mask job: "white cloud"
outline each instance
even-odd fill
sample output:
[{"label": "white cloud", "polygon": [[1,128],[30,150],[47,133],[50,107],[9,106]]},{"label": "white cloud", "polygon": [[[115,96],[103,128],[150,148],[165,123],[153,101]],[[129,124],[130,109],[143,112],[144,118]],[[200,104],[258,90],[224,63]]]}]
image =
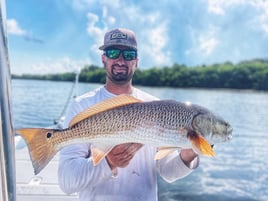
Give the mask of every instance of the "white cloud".
[{"label": "white cloud", "polygon": [[122,0],[112,0],[114,1],[108,0],[103,0],[101,3],[102,6],[107,7],[113,9],[123,8],[121,7],[123,4],[124,3],[120,1]]},{"label": "white cloud", "polygon": [[87,30],[88,34],[92,36],[99,35],[101,33],[101,29],[96,26],[96,24],[99,20],[99,17],[93,13],[88,13],[87,16],[88,22],[87,26]]},{"label": "white cloud", "polygon": [[224,15],[225,14],[225,10],[229,8],[231,6],[241,4],[247,3],[247,1],[245,0],[226,0],[228,1],[224,0],[208,0],[208,11],[212,13],[220,15]]},{"label": "white cloud", "polygon": [[201,37],[200,40],[200,44],[199,46],[200,52],[201,52],[205,53],[203,54],[207,56],[211,55],[219,42],[214,38]]},{"label": "white cloud", "polygon": [[107,20],[107,23],[111,26],[113,26],[116,22],[116,18],[112,16],[109,16]]},{"label": "white cloud", "polygon": [[42,72],[43,74],[47,74],[52,72],[52,68],[53,69],[53,73],[75,72],[77,72],[81,70],[79,69],[89,63],[89,61],[88,59],[84,60],[73,60],[68,57],[64,57],[56,60],[53,60],[49,59],[43,63],[37,64],[33,64],[32,67],[34,70],[34,71],[39,73]]},{"label": "white cloud", "polygon": [[26,31],[21,28],[18,23],[15,19],[8,19],[7,22],[7,30],[8,34],[18,35],[20,36],[24,36],[26,35]]},{"label": "white cloud", "polygon": [[117,19],[113,16],[109,16],[108,14],[108,10],[107,6],[104,6],[102,10],[102,16],[103,20],[102,20],[104,24],[108,24],[109,27],[109,25],[111,26],[115,24],[116,20]]},{"label": "white cloud", "polygon": [[22,28],[20,26],[16,20],[14,19],[7,19],[7,33],[11,35],[21,36],[22,37],[27,41],[29,41],[37,43],[43,43],[43,40],[40,39],[34,36]]},{"label": "white cloud", "polygon": [[142,46],[144,46],[142,53],[146,59],[150,62],[150,65],[167,65],[171,63],[170,56],[170,52],[166,50],[165,50],[168,43],[169,43],[168,39],[168,35],[167,28],[165,24],[160,24],[160,26],[155,27],[152,29],[146,31],[146,36],[145,36],[147,39],[146,43],[143,43]]},{"label": "white cloud", "polygon": [[141,7],[135,4],[121,2],[118,0],[111,3],[111,1],[103,1],[100,3],[102,7],[102,15],[95,13],[89,12],[87,15],[88,22],[87,25],[87,31],[90,37],[93,42],[91,48],[91,56],[96,55],[98,51],[96,51],[99,46],[103,43],[103,38],[106,31],[112,28],[119,27],[123,27],[131,29],[136,33],[138,40],[139,54],[140,62],[142,66],[150,67],[156,65],[166,65],[171,63],[170,52],[166,50],[168,42],[168,33],[167,20],[162,19],[161,12],[157,11],[150,12],[141,10]]},{"label": "white cloud", "polygon": [[257,18],[257,21],[259,21],[261,29],[264,31],[267,36],[268,36],[268,1],[256,1],[252,3],[254,4],[253,5],[258,11],[259,9],[260,14]]},{"label": "white cloud", "polygon": [[[71,4],[72,8],[78,11],[88,10],[87,9],[89,8],[87,7],[92,7],[99,2],[97,1],[99,0],[71,0]],[[69,3],[69,0],[67,0],[65,1]]]},{"label": "white cloud", "polygon": [[196,58],[202,58],[204,59],[209,57],[213,55],[217,47],[220,43],[218,39],[216,38],[218,33],[216,30],[217,30],[215,27],[211,26],[210,28],[206,28],[208,29],[204,32],[200,33],[199,30],[191,29],[191,35],[192,41],[193,43],[191,48],[185,51],[185,55],[189,57]]},{"label": "white cloud", "polygon": [[98,52],[98,48],[103,42],[104,35],[107,30],[107,27],[101,28],[100,28],[96,25],[99,23],[99,19],[98,15],[97,15],[93,13],[87,13],[88,24],[87,25],[87,32],[90,37],[90,38],[92,41],[92,45],[90,48],[92,52],[91,56],[93,57],[99,54],[96,53]]},{"label": "white cloud", "polygon": [[235,10],[239,11],[242,7],[245,11],[245,15],[256,12],[253,16],[252,14],[252,19],[248,19],[248,21],[252,21],[255,23],[253,23],[255,27],[252,27],[252,29],[256,29],[256,26],[260,25],[261,29],[267,34],[268,34],[268,1],[264,1],[254,0],[250,1],[244,0],[227,0],[229,1],[223,0],[216,0],[218,1],[212,0],[208,0],[208,12],[220,15],[224,15],[229,11],[231,6],[235,7]]},{"label": "white cloud", "polygon": [[79,60],[74,60],[68,57],[64,57],[56,59],[48,58],[47,58],[38,62],[34,63],[30,61],[32,63],[24,63],[20,65],[19,69],[13,69],[17,66],[15,61],[13,61],[14,65],[11,65],[15,67],[10,69],[14,72],[11,73],[22,74],[26,74],[24,73],[31,74],[46,74],[57,73],[74,72],[78,72],[82,69],[81,68],[90,63],[91,63],[89,59]]}]

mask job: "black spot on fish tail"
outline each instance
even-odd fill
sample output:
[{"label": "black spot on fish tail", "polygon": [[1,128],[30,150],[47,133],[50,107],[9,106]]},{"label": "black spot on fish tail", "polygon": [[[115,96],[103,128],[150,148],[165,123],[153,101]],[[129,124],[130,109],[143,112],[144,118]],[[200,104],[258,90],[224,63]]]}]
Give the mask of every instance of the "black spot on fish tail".
[{"label": "black spot on fish tail", "polygon": [[47,138],[48,138],[52,137],[52,133],[50,132],[47,133]]}]

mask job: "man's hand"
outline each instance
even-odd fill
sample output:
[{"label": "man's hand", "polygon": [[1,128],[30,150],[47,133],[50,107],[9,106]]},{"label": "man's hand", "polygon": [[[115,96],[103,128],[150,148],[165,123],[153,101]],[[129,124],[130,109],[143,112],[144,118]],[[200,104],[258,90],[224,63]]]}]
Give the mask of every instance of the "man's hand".
[{"label": "man's hand", "polygon": [[136,153],[143,145],[138,143],[124,143],[126,144],[121,144],[114,147],[109,153],[106,157],[106,159],[112,171],[118,167],[123,168],[127,166]]},{"label": "man's hand", "polygon": [[180,156],[182,160],[185,164],[186,165],[189,167],[190,167],[190,163],[198,156],[192,149],[182,149],[180,153]]}]

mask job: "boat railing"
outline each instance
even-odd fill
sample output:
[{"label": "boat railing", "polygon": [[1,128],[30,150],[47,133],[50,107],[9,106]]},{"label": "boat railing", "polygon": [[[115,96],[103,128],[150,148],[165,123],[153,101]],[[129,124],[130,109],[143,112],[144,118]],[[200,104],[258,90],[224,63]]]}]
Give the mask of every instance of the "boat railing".
[{"label": "boat railing", "polygon": [[0,187],[0,201],[16,201],[16,184],[15,161],[14,138],[13,133],[13,129],[12,118],[10,96],[11,98],[11,78],[9,61],[8,52],[7,35],[6,24],[6,9],[4,0],[0,0],[0,176],[1,180]]}]

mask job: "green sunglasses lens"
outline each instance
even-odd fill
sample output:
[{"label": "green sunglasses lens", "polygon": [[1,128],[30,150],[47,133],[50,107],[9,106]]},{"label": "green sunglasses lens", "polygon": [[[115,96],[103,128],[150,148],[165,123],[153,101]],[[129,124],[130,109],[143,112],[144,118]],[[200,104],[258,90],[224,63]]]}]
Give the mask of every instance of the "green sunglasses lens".
[{"label": "green sunglasses lens", "polygon": [[117,49],[110,49],[106,50],[106,53],[105,53],[107,57],[111,59],[115,59],[119,57],[121,51]]},{"label": "green sunglasses lens", "polygon": [[123,52],[123,56],[125,60],[131,60],[136,59],[136,51],[132,50],[124,50]]},{"label": "green sunglasses lens", "polygon": [[123,57],[124,59],[129,61],[137,58],[137,52],[134,50],[127,50],[111,49],[107,49],[106,51],[105,49],[105,54],[108,58],[112,59],[116,59],[119,58],[121,52],[123,53]]}]

